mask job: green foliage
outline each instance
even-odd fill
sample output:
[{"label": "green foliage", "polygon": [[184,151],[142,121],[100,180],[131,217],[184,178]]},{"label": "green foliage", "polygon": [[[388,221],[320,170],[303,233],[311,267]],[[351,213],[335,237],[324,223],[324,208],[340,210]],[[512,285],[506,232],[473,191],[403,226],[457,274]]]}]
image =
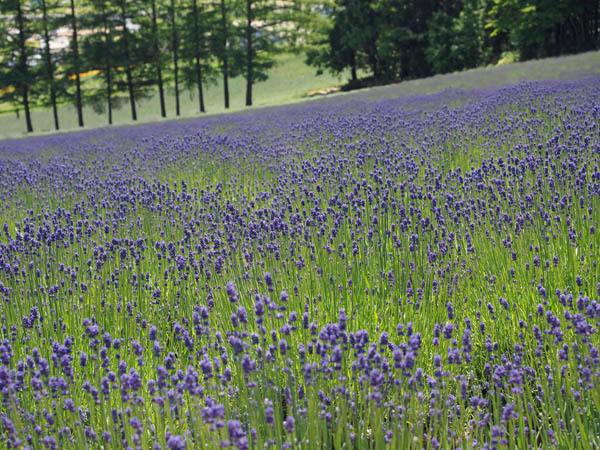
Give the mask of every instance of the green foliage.
[{"label": "green foliage", "polygon": [[135,79],[134,88],[137,99],[148,98],[150,94],[150,90],[154,83],[153,68],[150,62],[154,59],[154,54],[152,46],[152,33],[150,27],[140,25],[138,21],[142,13],[147,17],[149,16],[148,3],[141,0],[117,0],[119,6],[122,1],[125,5],[125,17],[120,18],[119,28],[120,38],[114,41],[119,46],[124,46],[125,43],[122,37],[124,32],[123,22],[130,20],[132,24],[139,25],[139,31],[127,30],[129,48],[127,56],[124,48],[117,52],[118,57],[120,58],[119,67],[125,68],[129,66]]},{"label": "green foliage", "polygon": [[[275,50],[275,42],[278,38],[275,30],[273,29],[277,22],[277,12],[273,3],[267,0],[243,0],[237,3],[237,11],[238,23],[235,29],[240,51],[244,58],[236,58],[235,61],[243,77],[247,79],[251,77],[252,81],[264,81],[267,77],[266,73],[274,64],[273,54]],[[248,67],[248,58],[251,58],[251,68]],[[250,42],[250,51],[248,48]]]},{"label": "green foliage", "polygon": [[109,0],[90,0],[94,10],[85,16],[85,26],[97,31],[87,36],[82,43],[82,47],[84,59],[84,65],[88,71],[100,71],[99,76],[94,84],[88,84],[86,99],[97,113],[102,113],[109,109],[119,109],[125,101],[120,96],[125,90],[124,71],[119,68],[119,63],[122,59],[122,48],[117,44],[119,24],[115,7]]},{"label": "green foliage", "polygon": [[313,38],[307,46],[307,62],[317,68],[317,74],[327,70],[337,74],[348,68],[360,68],[369,71],[373,81],[380,83],[426,76],[430,74],[461,70],[498,62],[504,54],[518,55],[521,60],[588,50],[598,47],[598,15],[600,2],[580,0],[466,0],[459,2],[445,2],[397,0],[340,0],[332,6],[331,23],[319,25],[312,34]]},{"label": "green foliage", "polygon": [[425,52],[428,63],[433,73],[443,73],[476,67],[483,62],[483,47],[484,33],[481,10],[477,10],[473,2],[465,4],[463,9],[457,17],[452,17],[442,11],[436,11],[428,23],[428,36],[429,44]]},{"label": "green foliage", "polygon": [[51,107],[53,102],[52,95],[55,99],[67,96],[67,90],[68,80],[64,73],[62,64],[63,60],[64,52],[56,51],[50,48],[46,49],[46,35],[50,41],[50,32],[57,29],[64,24],[64,17],[60,16],[61,10],[61,5],[60,0],[40,0],[38,3],[39,7],[37,13],[40,15],[38,20],[34,21],[35,33],[41,37],[39,53],[41,57],[39,68],[39,75],[37,78],[35,87],[38,95],[37,100],[38,104]]},{"label": "green foliage", "polygon": [[316,5],[308,11],[304,11],[302,16],[306,31],[303,40],[307,63],[317,68],[317,74],[321,75],[325,69],[337,74],[347,66],[352,67],[355,62],[351,61],[355,53],[351,44],[345,38],[346,33],[347,20],[335,16],[345,12],[334,9],[336,5],[332,2],[320,8]]},{"label": "green foliage", "polygon": [[[187,0],[182,7],[184,11],[183,13],[181,31],[181,58],[184,64],[182,70],[183,80],[186,87],[190,89],[190,93],[194,92],[192,88],[197,84],[196,61],[197,56],[200,67],[203,81],[214,84],[218,75],[216,63],[211,46],[210,35],[211,30],[217,29],[219,24],[219,18],[216,9],[197,1],[196,3],[197,17],[194,16],[193,0]],[[196,23],[198,28],[195,30]]]},{"label": "green foliage", "polygon": [[598,2],[582,0],[493,0],[489,13],[486,26],[492,37],[505,34],[508,46],[507,50],[516,50],[520,55],[521,60],[543,57],[588,50],[596,48],[598,44]]},{"label": "green foliage", "polygon": [[308,50],[308,62],[316,67],[321,72],[326,69],[338,74],[349,67],[355,75],[357,69],[367,70],[373,79],[385,82],[428,75],[430,71],[425,59],[425,50],[427,43],[427,21],[433,10],[433,3],[429,1],[413,2],[402,0],[344,0],[336,4],[332,15],[333,23],[328,29],[328,40],[321,39],[319,45]]},{"label": "green foliage", "polygon": [[217,60],[218,66],[221,72],[224,71],[225,64],[228,64],[227,71],[228,77],[235,77],[239,75],[241,62],[244,56],[241,47],[241,40],[236,36],[237,32],[234,27],[232,10],[231,6],[237,6],[231,2],[222,0],[215,6],[217,17],[216,25],[210,34],[209,39],[209,46],[213,55]]},{"label": "green foliage", "polygon": [[18,105],[22,103],[25,113],[27,132],[33,131],[30,116],[30,104],[35,96],[34,88],[39,75],[39,68],[38,61],[33,56],[40,56],[35,47],[28,42],[33,37],[35,32],[30,15],[35,9],[35,4],[21,0],[3,0],[0,4],[0,12],[3,16],[0,43],[0,49],[2,57],[0,61],[0,101],[14,104],[18,112]]},{"label": "green foliage", "polygon": [[[0,4],[0,13],[3,14],[3,19],[0,23],[0,89],[0,101],[14,104],[16,106],[22,104],[22,93],[20,87],[25,86],[33,87],[38,80],[37,62],[33,57],[38,54],[35,47],[29,44],[21,45],[21,39],[25,42],[31,39],[35,32],[31,19],[25,13],[32,5],[21,0],[3,0]],[[22,10],[22,29],[18,25],[18,9]]]},{"label": "green foliage", "polygon": [[331,25],[321,24],[321,28],[315,32],[319,39],[314,39],[312,46],[307,49],[307,62],[317,67],[319,71],[328,70],[334,73],[340,73],[349,68],[354,80],[357,69],[369,69],[377,79],[381,73],[381,59],[377,47],[383,23],[381,14],[377,9],[376,0],[344,0],[334,6]]}]

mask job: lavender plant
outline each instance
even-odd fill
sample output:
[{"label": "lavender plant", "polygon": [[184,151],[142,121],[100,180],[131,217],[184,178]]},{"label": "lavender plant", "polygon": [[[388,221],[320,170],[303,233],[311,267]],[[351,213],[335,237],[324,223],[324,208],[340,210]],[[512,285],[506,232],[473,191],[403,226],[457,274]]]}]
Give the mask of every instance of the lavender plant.
[{"label": "lavender plant", "polygon": [[600,78],[596,73],[565,75],[565,81],[528,82],[416,95],[399,94],[401,86],[248,113],[1,142],[0,172],[0,289],[2,324],[0,348],[1,437],[4,448],[190,449],[195,448],[463,448],[594,448],[600,446],[599,334]]}]

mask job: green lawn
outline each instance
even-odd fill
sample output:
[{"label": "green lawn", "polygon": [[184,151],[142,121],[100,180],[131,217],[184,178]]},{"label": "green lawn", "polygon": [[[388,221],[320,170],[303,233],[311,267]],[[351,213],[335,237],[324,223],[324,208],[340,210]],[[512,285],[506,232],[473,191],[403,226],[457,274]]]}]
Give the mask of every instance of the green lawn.
[{"label": "green lawn", "polygon": [[[284,54],[277,57],[277,65],[272,69],[268,80],[254,86],[253,98],[255,106],[274,105],[296,101],[306,97],[308,92],[344,84],[346,76],[338,77],[326,73],[320,76],[315,76],[315,69],[304,64],[304,55]],[[0,104],[0,126],[0,138],[25,135],[25,122],[22,108],[19,119],[10,105]],[[207,113],[224,113],[222,79],[216,83],[205,88],[205,102]],[[158,94],[149,99],[138,103],[138,122],[144,122],[161,120]],[[31,112],[35,134],[54,131],[52,112],[50,108],[36,108]],[[245,109],[245,81],[241,76],[230,80],[230,110]],[[59,118],[62,131],[77,129],[77,117],[75,107],[69,103],[59,106]],[[180,96],[182,117],[192,117],[200,114],[196,95],[192,98],[186,90]],[[97,114],[90,106],[84,109],[84,121],[87,128],[107,125],[107,114]],[[132,123],[129,104],[125,103],[121,109],[113,112],[113,123],[116,125]],[[173,88],[167,90],[167,118],[175,118],[175,104]]]}]

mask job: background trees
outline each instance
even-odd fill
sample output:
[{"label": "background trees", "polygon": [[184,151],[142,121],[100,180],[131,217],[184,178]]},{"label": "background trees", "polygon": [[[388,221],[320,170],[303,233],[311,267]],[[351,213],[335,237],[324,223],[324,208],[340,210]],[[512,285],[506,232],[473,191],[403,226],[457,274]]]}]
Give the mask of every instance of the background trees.
[{"label": "background trees", "polygon": [[212,84],[217,79],[218,69],[211,61],[210,32],[219,28],[219,20],[216,8],[212,8],[198,0],[188,0],[184,7],[183,22],[181,29],[182,38],[181,49],[181,58],[184,63],[182,71],[183,82],[192,96],[197,91],[199,106],[199,112],[205,112],[204,95],[204,87],[207,83]]},{"label": "background trees", "polygon": [[124,102],[124,98],[118,94],[123,92],[122,72],[119,68],[119,63],[122,59],[121,53],[122,49],[118,42],[118,34],[119,24],[115,5],[108,0],[89,0],[93,10],[86,16],[86,25],[95,32],[88,35],[83,41],[84,64],[90,73],[95,73],[98,77],[95,84],[88,91],[87,100],[98,113],[106,111],[108,124],[113,124],[113,109],[120,107]]},{"label": "background trees", "polygon": [[511,53],[514,59],[521,60],[565,54],[598,48],[598,24],[599,2],[595,0],[465,0],[460,1],[438,0],[336,0],[331,6],[331,26],[321,28],[320,41],[308,43],[307,61],[319,69],[340,72],[349,68],[354,75],[357,68],[367,72],[369,82],[381,83],[464,69],[497,62],[507,53]]},{"label": "background trees", "polygon": [[41,12],[41,17],[37,22],[37,31],[42,37],[42,41],[41,50],[43,54],[44,74],[37,82],[40,86],[41,103],[45,105],[50,105],[52,108],[55,130],[59,130],[60,126],[59,121],[57,103],[57,99],[65,95],[64,84],[57,77],[58,64],[60,63],[60,55],[52,53],[50,37],[50,31],[59,27],[61,22],[60,17],[56,15],[59,5],[56,0],[40,0],[39,5]]},{"label": "background trees", "polygon": [[180,98],[184,90],[198,99],[198,111],[205,112],[204,92],[207,86],[221,78],[225,108],[230,106],[230,79],[239,75],[245,79],[245,105],[253,105],[255,84],[266,79],[278,53],[282,51],[304,52],[308,61],[318,72],[349,73],[349,87],[391,82],[480,66],[506,60],[521,60],[598,49],[600,0],[199,0],[1,0],[0,5],[0,102],[14,105],[14,112],[23,115],[26,131],[33,131],[31,107],[51,107],[55,130],[60,126],[58,106],[64,103],[75,104],[80,127],[84,125],[84,105],[107,113],[108,124],[113,123],[113,111],[129,103],[132,119],[137,120],[139,104],[156,92],[159,100],[157,114],[167,117],[167,93],[174,92],[175,115],[180,115]]},{"label": "background trees", "polygon": [[245,60],[240,67],[240,71],[246,81],[246,106],[252,106],[253,85],[257,82],[266,80],[268,76],[267,72],[274,64],[274,55],[277,50],[277,43],[285,41],[287,30],[277,26],[289,19],[287,3],[270,0],[244,0],[243,12],[245,17],[243,24],[240,28],[242,32],[242,43],[245,55]]}]

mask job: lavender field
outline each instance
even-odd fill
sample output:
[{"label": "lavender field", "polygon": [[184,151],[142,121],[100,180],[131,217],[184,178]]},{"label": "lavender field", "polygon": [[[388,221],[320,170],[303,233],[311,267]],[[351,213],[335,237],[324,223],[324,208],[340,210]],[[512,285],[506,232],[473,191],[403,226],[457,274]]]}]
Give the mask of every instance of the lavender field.
[{"label": "lavender field", "polygon": [[26,449],[218,449],[541,448],[584,449],[600,447],[600,228],[600,57],[589,54],[583,63],[561,68],[561,60],[476,71],[290,105],[226,115],[0,142],[0,297],[1,301],[0,382],[2,393],[0,447]]}]

